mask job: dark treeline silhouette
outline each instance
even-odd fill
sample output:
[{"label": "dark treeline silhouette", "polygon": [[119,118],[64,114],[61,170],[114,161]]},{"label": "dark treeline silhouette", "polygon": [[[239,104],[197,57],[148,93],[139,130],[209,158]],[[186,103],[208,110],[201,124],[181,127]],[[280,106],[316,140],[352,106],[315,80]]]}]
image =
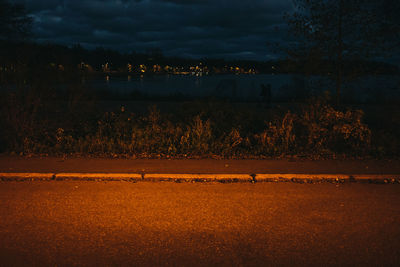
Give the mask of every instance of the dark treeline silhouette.
[{"label": "dark treeline silhouette", "polygon": [[227,74],[286,73],[327,75],[336,80],[338,95],[344,80],[367,74],[398,74],[398,66],[378,61],[366,55],[381,55],[388,46],[395,47],[399,39],[395,37],[399,30],[398,18],[393,10],[398,10],[399,6],[398,1],[389,0],[381,1],[374,0],[358,1],[326,0],[322,1],[296,0],[297,11],[287,16],[289,24],[295,34],[303,37],[288,51],[288,58],[271,61],[229,60],[208,58],[194,59],[164,56],[161,49],[149,49],[144,53],[125,53],[101,47],[91,50],[86,49],[79,44],[70,46],[48,43],[36,43],[29,39],[32,21],[22,5],[13,4],[5,0],[0,0],[0,85],[11,84],[17,85],[30,84],[35,80],[49,80],[49,76],[55,81],[68,82],[81,81],[83,75],[107,73],[160,74],[168,73],[177,74]]},{"label": "dark treeline silhouette", "polygon": [[0,0],[0,39],[19,39],[27,37],[30,33],[32,24],[32,18],[28,16],[24,6],[21,4],[14,4],[9,2],[5,0]]},{"label": "dark treeline silhouette", "polygon": [[[126,73],[130,72],[143,74],[166,73],[177,73],[188,72],[200,67],[206,70],[209,74],[232,73],[286,73],[309,74],[328,75],[335,72],[336,62],[328,59],[322,60],[317,64],[311,64],[306,60],[285,59],[265,62],[245,60],[203,59],[193,59],[174,57],[167,57],[160,53],[123,53],[113,50],[100,47],[93,50],[88,50],[79,45],[74,45],[70,47],[54,44],[40,44],[31,42],[0,40],[0,63],[1,83],[10,82],[16,83],[22,80],[26,83],[39,76],[39,71],[52,72],[54,78],[61,77],[63,82],[69,79],[79,79],[73,75],[82,74],[97,74],[106,72],[121,73]],[[383,62],[359,60],[346,60],[342,62],[347,73],[356,70],[358,74],[393,74],[398,72],[397,66]]]},{"label": "dark treeline silhouette", "polygon": [[[153,72],[153,65],[160,65],[164,71],[166,66],[188,68],[201,65],[206,66],[213,72],[213,68],[218,68],[223,72],[222,68],[238,67],[246,71],[250,69],[256,69],[261,72],[271,72],[272,66],[280,64],[277,61],[264,62],[245,60],[238,60],[210,59],[206,58],[200,59],[194,59],[175,57],[166,57],[160,52],[149,51],[145,53],[139,53],[133,52],[129,53],[125,53],[101,47],[91,50],[84,48],[79,44],[68,47],[63,45],[48,43],[23,42],[19,41],[1,40],[0,45],[1,50],[0,57],[2,71],[15,71],[21,65],[31,68],[55,67],[62,71],[84,67],[82,64],[94,72],[105,72],[105,68],[109,71],[124,72],[128,72],[128,64],[132,65],[133,71],[140,65],[145,65],[148,72]],[[105,67],[106,63],[109,66]]]}]

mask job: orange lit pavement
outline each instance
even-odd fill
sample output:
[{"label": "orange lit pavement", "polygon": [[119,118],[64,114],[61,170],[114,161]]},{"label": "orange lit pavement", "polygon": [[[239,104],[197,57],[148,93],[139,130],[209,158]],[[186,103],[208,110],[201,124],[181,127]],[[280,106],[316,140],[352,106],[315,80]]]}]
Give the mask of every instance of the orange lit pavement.
[{"label": "orange lit pavement", "polygon": [[400,262],[400,184],[385,185],[356,183],[333,184],[329,183],[313,184],[281,183],[237,183],[231,184],[209,183],[136,183],[120,181],[107,182],[69,181],[46,181],[22,182],[9,181],[0,183],[0,266],[252,266],[398,266]]},{"label": "orange lit pavement", "polygon": [[[68,158],[27,158],[1,156],[0,162],[0,266],[185,266],[346,266],[395,266],[400,264],[400,206],[399,161],[298,161],[276,160],[147,160]],[[173,181],[231,180],[246,181],[309,179],[317,181],[322,178],[342,178],[348,181],[377,178],[388,184],[360,183],[316,183],[310,184],[288,183],[152,183],[136,181],[161,181],[169,177]]]}]

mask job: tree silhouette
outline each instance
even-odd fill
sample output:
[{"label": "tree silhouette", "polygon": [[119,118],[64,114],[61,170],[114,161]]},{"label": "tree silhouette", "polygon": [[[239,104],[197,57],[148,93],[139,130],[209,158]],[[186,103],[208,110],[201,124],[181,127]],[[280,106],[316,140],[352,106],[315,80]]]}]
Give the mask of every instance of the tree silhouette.
[{"label": "tree silhouette", "polygon": [[339,103],[343,82],[349,76],[350,72],[345,67],[345,62],[363,60],[383,55],[386,51],[397,46],[399,38],[398,15],[400,12],[400,1],[396,0],[293,0],[295,8],[294,12],[286,16],[287,20],[292,31],[298,38],[295,46],[289,51],[292,58],[301,59],[310,62],[315,66],[324,62],[335,62],[334,74],[333,78],[336,83],[336,91],[337,103]]},{"label": "tree silhouette", "polygon": [[31,30],[32,18],[28,16],[24,6],[20,4],[14,4],[10,3],[6,0],[0,0],[0,39],[10,39],[12,40],[24,38],[28,36]]}]

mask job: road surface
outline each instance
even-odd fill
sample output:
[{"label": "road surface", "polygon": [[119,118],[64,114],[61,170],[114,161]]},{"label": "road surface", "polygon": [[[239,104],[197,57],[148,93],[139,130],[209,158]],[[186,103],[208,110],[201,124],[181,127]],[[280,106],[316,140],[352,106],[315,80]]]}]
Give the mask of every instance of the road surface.
[{"label": "road surface", "polygon": [[217,266],[355,266],[400,265],[400,184],[381,185],[377,184],[348,183],[343,184],[249,183],[244,184],[149,182],[130,183],[121,181],[107,182],[54,181],[16,182],[0,182],[0,266],[129,266]]}]

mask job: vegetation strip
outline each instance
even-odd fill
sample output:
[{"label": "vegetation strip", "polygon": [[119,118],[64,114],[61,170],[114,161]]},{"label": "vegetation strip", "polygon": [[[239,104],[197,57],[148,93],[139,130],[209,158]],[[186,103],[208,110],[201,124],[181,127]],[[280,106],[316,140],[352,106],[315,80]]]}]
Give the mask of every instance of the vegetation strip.
[{"label": "vegetation strip", "polygon": [[6,181],[9,180],[66,180],[70,179],[95,180],[129,180],[136,181],[140,180],[151,181],[195,181],[199,182],[212,181],[249,182],[276,181],[274,182],[285,181],[301,182],[308,181],[321,181],[325,180],[336,181],[352,181],[354,182],[358,180],[371,181],[385,181],[393,183],[400,182],[400,174],[358,174],[354,175],[344,174],[171,174],[155,173],[151,174],[135,173],[0,173],[0,180]]}]

